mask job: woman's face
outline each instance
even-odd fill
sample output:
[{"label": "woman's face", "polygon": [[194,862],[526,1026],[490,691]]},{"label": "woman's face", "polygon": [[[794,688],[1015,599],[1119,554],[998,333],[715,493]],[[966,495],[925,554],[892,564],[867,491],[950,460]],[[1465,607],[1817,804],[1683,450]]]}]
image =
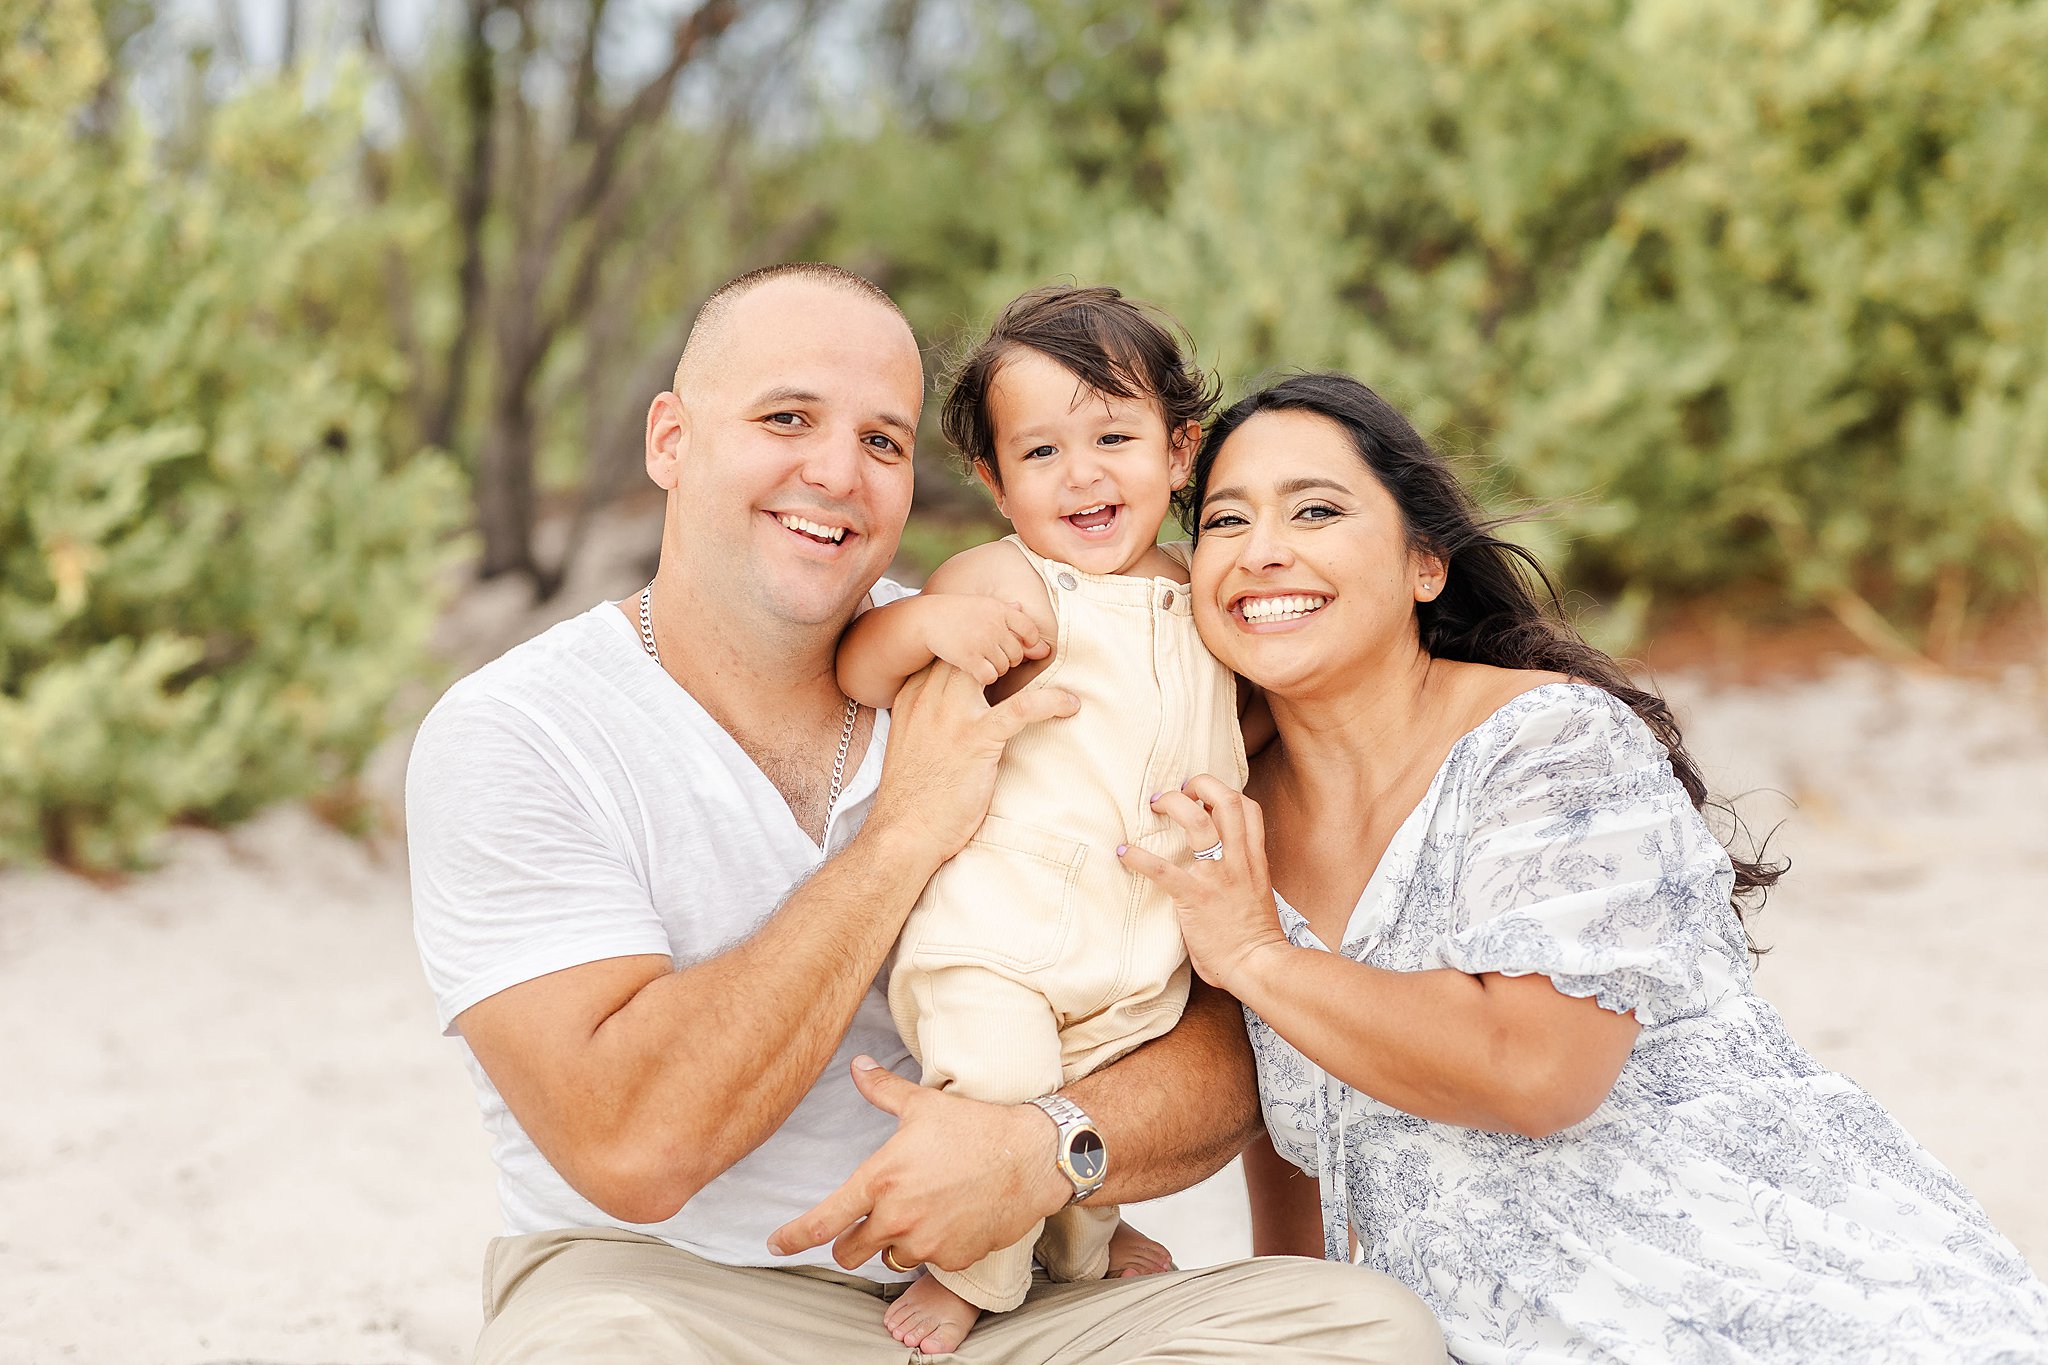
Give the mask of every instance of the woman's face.
[{"label": "woman's face", "polygon": [[1199,536],[1192,562],[1194,612],[1203,640],[1221,662],[1279,698],[1305,698],[1342,691],[1383,664],[1410,661],[1418,651],[1414,604],[1437,594],[1444,580],[1442,561],[1410,550],[1399,507],[1357,453],[1345,429],[1325,417],[1305,412],[1267,410],[1250,418],[1227,439],[1217,456],[1198,517]]}]

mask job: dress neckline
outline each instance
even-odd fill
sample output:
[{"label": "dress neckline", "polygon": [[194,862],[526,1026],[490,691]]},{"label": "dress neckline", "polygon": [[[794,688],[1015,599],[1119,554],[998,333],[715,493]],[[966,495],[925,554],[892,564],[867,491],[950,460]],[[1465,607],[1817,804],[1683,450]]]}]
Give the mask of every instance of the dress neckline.
[{"label": "dress neckline", "polygon": [[1463,749],[1528,699],[1553,689],[1587,690],[1612,699],[1611,694],[1596,685],[1572,681],[1541,683],[1509,698],[1454,741],[1434,773],[1428,788],[1396,829],[1346,918],[1339,944],[1333,949],[1310,928],[1306,917],[1274,889],[1273,894],[1290,939],[1298,935],[1309,946],[1354,957],[1348,950],[1366,937],[1358,932],[1360,917],[1372,899],[1393,856],[1415,828],[1436,806],[1444,778]]}]

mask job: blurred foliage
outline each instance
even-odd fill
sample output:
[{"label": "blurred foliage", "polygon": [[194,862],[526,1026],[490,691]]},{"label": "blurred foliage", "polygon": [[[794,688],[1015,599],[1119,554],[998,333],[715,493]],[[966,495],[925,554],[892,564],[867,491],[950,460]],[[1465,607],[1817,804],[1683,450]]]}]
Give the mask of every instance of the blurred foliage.
[{"label": "blurred foliage", "polygon": [[[478,569],[557,589],[601,506],[638,482],[640,424],[706,291],[769,259],[830,258],[888,287],[926,341],[934,379],[1016,290],[1057,278],[1112,282],[1179,315],[1235,395],[1280,367],[1343,367],[1380,389],[1472,468],[1496,509],[1549,509],[1517,533],[1560,569],[1606,644],[1626,645],[1660,603],[1709,597],[1829,611],[1878,650],[1943,654],[1975,619],[2048,594],[2048,44],[2048,0],[1125,0],[695,0],[465,0],[393,47],[368,0],[268,66],[238,34],[191,43],[192,8],[141,0],[0,0],[0,844],[0,861],[41,848],[89,866],[133,860],[166,819],[219,820],[348,778],[377,734],[394,687],[416,673],[452,526],[480,528]],[[901,560],[913,575],[999,526],[941,449],[928,402],[918,508]],[[544,513],[568,531],[539,554]]]},{"label": "blurred foliage", "polygon": [[1536,539],[1571,581],[1638,617],[1647,598],[1767,584],[1791,604],[1825,607],[1873,647],[1899,653],[1954,633],[1970,610],[2041,596],[2048,577],[2048,89],[2048,5],[2038,0],[1868,0],[1864,3],[1656,0],[1286,0],[1245,26],[1227,17],[1178,26],[1164,81],[1166,201],[1029,242],[999,262],[992,292],[1060,271],[1114,281],[1177,311],[1239,390],[1273,367],[1342,367],[1372,383],[1453,449],[1481,455],[1504,476],[1499,494],[1557,508]]},{"label": "blurred foliage", "polygon": [[[1099,239],[1117,217],[1139,206],[1162,206],[1167,185],[1163,84],[1170,40],[1183,27],[1231,18],[1250,8],[1247,0],[1014,0],[1007,4],[965,7],[964,55],[915,81],[891,71],[886,89],[914,91],[883,102],[878,118],[833,129],[774,179],[781,191],[831,208],[814,246],[820,255],[866,273],[890,290],[926,343],[927,371],[936,387],[1017,289],[1074,273],[1059,257],[1070,245]],[[932,400],[921,443],[918,507],[952,528],[979,520],[1001,527],[985,494],[961,473],[940,439]]]},{"label": "blurred foliage", "polygon": [[[393,51],[367,4],[362,39],[398,126],[360,149],[368,199],[421,230],[411,240],[386,242],[383,269],[390,330],[413,375],[402,426],[407,438],[454,454],[469,474],[482,577],[523,575],[542,599],[559,590],[600,506],[637,480],[646,402],[666,386],[698,299],[737,270],[807,253],[822,211],[814,203],[770,202],[762,190],[781,159],[755,133],[769,106],[799,98],[785,60],[802,39],[791,5],[708,0],[694,6],[608,5],[602,0],[475,0],[443,8],[412,50]],[[604,76],[605,54],[631,33],[649,70]],[[538,529],[547,503],[566,512],[561,548],[543,554]],[[701,108],[693,120],[675,115],[686,94]],[[816,18],[837,8],[821,0],[800,9]]]},{"label": "blurred foliage", "polygon": [[347,86],[318,101],[290,82],[254,86],[221,106],[200,140],[166,166],[158,143],[104,96],[108,68],[93,7],[79,0],[0,3],[0,316],[0,862],[46,853],[88,869],[132,865],[168,821],[232,821],[268,801],[327,788],[350,777],[382,734],[395,690],[419,671],[462,502],[456,472],[441,458],[398,459],[380,441],[386,409],[405,384],[363,276],[363,242],[378,233],[344,174],[359,127]]}]

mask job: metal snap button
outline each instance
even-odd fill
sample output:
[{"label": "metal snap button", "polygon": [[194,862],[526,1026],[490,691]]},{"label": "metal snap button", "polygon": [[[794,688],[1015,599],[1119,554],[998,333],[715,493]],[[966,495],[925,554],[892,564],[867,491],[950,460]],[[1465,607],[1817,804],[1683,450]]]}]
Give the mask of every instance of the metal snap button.
[{"label": "metal snap button", "polygon": [[1171,610],[1175,602],[1175,594],[1170,588],[1161,592],[1160,607],[1165,610]]},{"label": "metal snap button", "polygon": [[1077,581],[1071,573],[1061,572],[1056,579],[1060,587],[1070,591],[1077,588]]}]

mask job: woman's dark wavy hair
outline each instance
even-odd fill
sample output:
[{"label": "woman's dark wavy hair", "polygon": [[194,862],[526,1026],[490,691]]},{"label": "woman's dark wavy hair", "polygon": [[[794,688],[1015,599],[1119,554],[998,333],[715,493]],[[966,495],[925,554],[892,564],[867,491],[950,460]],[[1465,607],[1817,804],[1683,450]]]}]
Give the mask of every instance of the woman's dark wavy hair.
[{"label": "woman's dark wavy hair", "polygon": [[[1666,700],[1634,685],[1613,658],[1586,642],[1562,617],[1556,586],[1534,554],[1493,534],[1503,522],[1487,520],[1446,461],[1400,413],[1364,384],[1342,373],[1307,373],[1287,377],[1237,402],[1217,417],[1206,433],[1181,507],[1190,534],[1199,536],[1199,513],[1218,454],[1231,435],[1259,412],[1306,412],[1336,423],[1401,512],[1411,548],[1437,555],[1447,564],[1447,581],[1440,595],[1415,607],[1420,644],[1431,657],[1511,668],[1557,672],[1602,688],[1632,708],[1666,749],[1673,772],[1697,809],[1716,808],[1740,829],[1731,808],[1710,796]],[[1730,852],[1735,875],[1733,902],[1739,916],[1755,911],[1789,864],[1740,859]]]}]

